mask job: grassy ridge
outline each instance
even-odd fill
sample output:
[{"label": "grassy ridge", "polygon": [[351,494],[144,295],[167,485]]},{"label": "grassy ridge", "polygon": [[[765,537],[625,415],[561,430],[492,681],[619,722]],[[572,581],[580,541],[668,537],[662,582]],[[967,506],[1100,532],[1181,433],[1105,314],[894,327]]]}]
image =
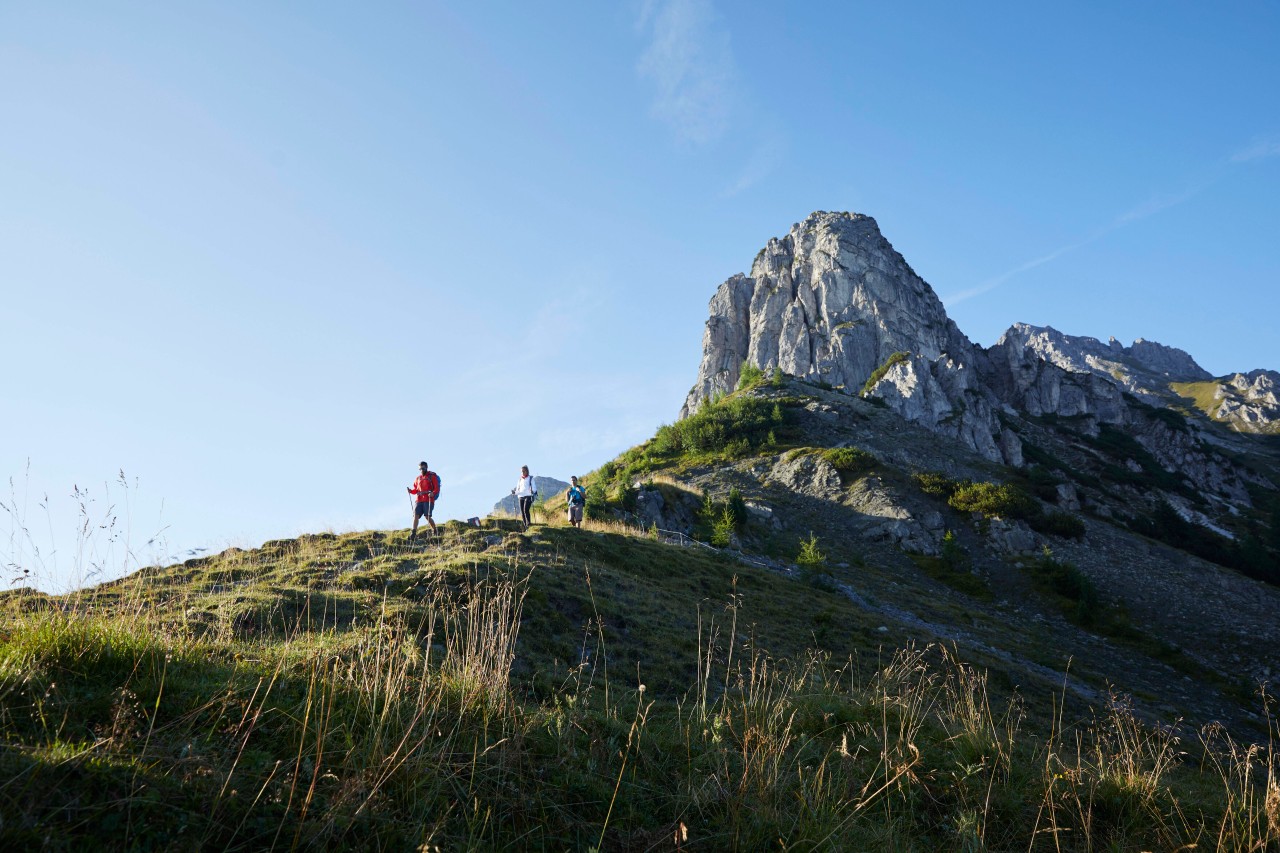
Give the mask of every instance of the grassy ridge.
[{"label": "grassy ridge", "polygon": [[309,537],[151,572],[67,599],[10,595],[0,635],[0,840],[9,848],[84,849],[104,842],[122,849],[702,849],[1175,849],[1189,843],[1255,851],[1280,843],[1280,795],[1271,753],[1238,749],[1209,732],[1197,762],[1169,734],[1141,726],[1121,701],[1078,724],[1026,719],[1020,702],[989,696],[985,677],[940,647],[912,648],[867,655],[885,636],[840,597],[706,553],[664,545],[622,528],[537,528],[533,538],[492,522],[482,530],[450,525],[443,548],[407,550],[400,533]]}]

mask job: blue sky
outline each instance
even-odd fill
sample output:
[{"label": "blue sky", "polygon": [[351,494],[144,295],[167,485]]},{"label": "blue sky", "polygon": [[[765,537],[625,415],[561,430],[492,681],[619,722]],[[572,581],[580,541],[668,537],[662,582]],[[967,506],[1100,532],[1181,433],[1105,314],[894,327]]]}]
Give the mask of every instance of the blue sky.
[{"label": "blue sky", "polygon": [[1015,320],[1098,337],[1147,338],[1187,349],[1212,373],[1280,366],[1275,323],[1280,311],[1280,7],[1273,3],[772,4],[653,0],[641,3],[380,3],[7,4],[0,7],[0,248],[6,372],[0,438],[7,562],[35,568],[44,586],[63,587],[120,573],[161,556],[319,530],[408,526],[407,485],[420,458],[443,474],[442,517],[481,515],[510,488],[521,464],[557,478],[588,471],[674,418],[696,371],[707,302],[721,280],[748,267],[757,250],[815,209],[870,213],[973,340],[989,345]]}]

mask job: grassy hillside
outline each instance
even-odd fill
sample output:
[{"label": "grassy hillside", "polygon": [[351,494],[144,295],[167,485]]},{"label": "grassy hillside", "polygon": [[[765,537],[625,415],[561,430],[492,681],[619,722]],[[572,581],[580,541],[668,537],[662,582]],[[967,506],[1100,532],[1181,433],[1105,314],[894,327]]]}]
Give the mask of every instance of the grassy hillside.
[{"label": "grassy hillside", "polygon": [[579,531],[547,523],[524,535],[510,522],[491,521],[478,529],[447,524],[441,545],[411,548],[403,532],[308,536],[157,569],[61,599],[21,592],[4,597],[0,636],[0,843],[7,849],[255,850],[259,849],[948,850],[1270,850],[1280,844],[1280,794],[1273,751],[1234,744],[1219,727],[1180,739],[1173,729],[1145,724],[1119,697],[1089,710],[1046,684],[1022,679],[966,664],[953,646],[913,644],[915,632],[779,559],[762,567],[726,553],[662,543],[640,529],[598,523]]}]

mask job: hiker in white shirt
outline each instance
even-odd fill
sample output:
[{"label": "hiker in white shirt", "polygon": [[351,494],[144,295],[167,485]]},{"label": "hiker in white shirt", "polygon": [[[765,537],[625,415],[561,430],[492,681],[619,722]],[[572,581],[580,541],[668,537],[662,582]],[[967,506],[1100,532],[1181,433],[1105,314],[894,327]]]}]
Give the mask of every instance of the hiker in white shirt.
[{"label": "hiker in white shirt", "polygon": [[512,494],[517,496],[522,520],[526,531],[531,523],[530,514],[530,509],[537,495],[537,488],[535,479],[530,474],[528,466],[521,467],[521,476],[516,487],[512,490]]}]

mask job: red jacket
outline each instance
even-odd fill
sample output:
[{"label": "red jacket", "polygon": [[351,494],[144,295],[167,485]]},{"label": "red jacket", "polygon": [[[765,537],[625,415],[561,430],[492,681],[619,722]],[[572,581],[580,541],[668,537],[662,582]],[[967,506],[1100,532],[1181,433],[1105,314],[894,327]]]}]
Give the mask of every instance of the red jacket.
[{"label": "red jacket", "polygon": [[417,495],[417,502],[435,501],[439,493],[439,480],[437,475],[433,472],[428,472],[417,477],[411,490],[411,493]]}]

